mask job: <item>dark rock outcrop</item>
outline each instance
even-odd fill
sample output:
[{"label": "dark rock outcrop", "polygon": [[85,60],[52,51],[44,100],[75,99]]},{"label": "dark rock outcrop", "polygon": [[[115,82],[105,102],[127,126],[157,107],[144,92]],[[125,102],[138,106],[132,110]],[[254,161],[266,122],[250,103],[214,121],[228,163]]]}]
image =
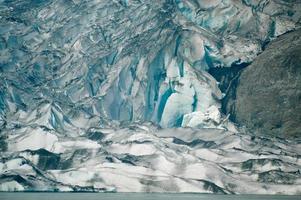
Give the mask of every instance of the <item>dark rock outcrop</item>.
[{"label": "dark rock outcrop", "polygon": [[242,70],[241,74],[232,90],[227,95],[224,104],[224,110],[231,115],[231,119],[239,124],[244,126],[251,132],[258,134],[271,134],[275,136],[285,137],[292,136],[301,136],[301,29],[282,35],[267,46],[263,53],[257,57],[251,65]]}]

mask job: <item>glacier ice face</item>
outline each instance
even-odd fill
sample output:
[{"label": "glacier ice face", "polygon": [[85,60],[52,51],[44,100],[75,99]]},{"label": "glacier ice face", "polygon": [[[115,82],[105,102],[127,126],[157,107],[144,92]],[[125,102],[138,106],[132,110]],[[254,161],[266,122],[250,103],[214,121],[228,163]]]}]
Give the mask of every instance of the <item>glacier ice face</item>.
[{"label": "glacier ice face", "polygon": [[[279,140],[234,133],[219,129],[208,128],[192,129],[185,128],[159,129],[149,124],[133,124],[127,127],[116,129],[100,128],[91,130],[92,134],[88,134],[82,137],[71,138],[61,137],[54,144],[55,148],[48,151],[44,149],[33,150],[29,143],[27,150],[2,153],[2,159],[0,163],[0,171],[1,175],[0,186],[2,190],[91,191],[124,192],[199,192],[227,194],[235,193],[262,194],[300,194],[301,187],[300,183],[301,179],[300,170],[301,163],[299,158],[301,154],[300,142]],[[9,146],[16,141],[9,141]],[[21,142],[22,138],[17,141]]]},{"label": "glacier ice face", "polygon": [[[110,123],[112,119],[117,122],[151,121],[164,127],[181,126],[184,115],[197,111],[204,113],[211,106],[219,107],[220,92],[214,80],[206,71],[211,67],[222,66],[229,67],[234,63],[250,62],[261,50],[265,42],[300,25],[300,3],[293,1],[289,2],[281,1],[179,1],[95,1],[70,1],[66,2],[46,1],[33,2],[19,1],[14,3],[7,1],[1,2],[1,78],[3,79],[0,96],[1,126],[6,122],[16,121],[27,124],[23,119],[33,117],[36,124],[63,131]],[[49,124],[45,125],[46,119],[38,120],[37,113],[48,117]],[[39,111],[44,105],[48,105],[47,110]],[[18,113],[11,117],[9,113]]]},{"label": "glacier ice face", "polygon": [[[216,177],[212,181],[207,173],[197,178],[193,174],[213,167],[218,175],[226,173],[213,158],[228,160],[228,156],[222,156],[224,152],[223,148],[232,148],[244,141],[244,137],[234,136],[237,142],[230,145],[226,135],[238,130],[220,112],[220,101],[223,97],[216,81],[207,71],[214,67],[229,67],[233,64],[248,63],[252,61],[268,41],[286,32],[300,27],[301,5],[299,1],[265,0],[252,1],[216,0],[169,0],[163,1],[144,0],[30,1],[0,1],[0,137],[2,165],[7,165],[8,160],[22,159],[21,165],[6,168],[1,172],[0,187],[9,190],[17,189],[54,190],[162,191],[219,192],[257,193],[272,191],[281,192],[289,187],[284,182],[281,186],[273,185],[271,190],[262,189],[267,177],[284,175],[293,176],[290,180],[299,185],[300,174],[286,162],[286,157],[281,161],[285,162],[280,172],[269,171],[257,178],[235,171],[237,180],[246,176],[246,181],[239,182],[240,188],[228,186]],[[180,139],[168,139],[163,141],[155,134],[174,132],[173,129],[159,130],[156,126],[163,128],[179,127],[206,128],[189,134],[190,140]],[[221,146],[215,146],[218,155],[211,152],[211,142],[199,141],[199,137],[210,137],[207,133],[223,131],[225,135],[221,134]],[[50,160],[60,158],[56,167],[41,169],[42,164],[36,163],[37,157]],[[194,150],[211,162],[207,165],[199,161],[194,155]],[[290,154],[289,160],[296,166],[300,165],[299,160]],[[175,168],[180,163],[187,163],[183,169],[168,171],[170,167]],[[132,127],[132,123],[141,123],[150,122],[154,125]],[[276,159],[280,152],[269,152],[267,157]],[[29,180],[26,173],[35,173],[36,180]],[[287,193],[300,191],[299,186],[294,189],[286,190]],[[232,149],[229,153],[240,155],[240,150]],[[246,160],[247,156],[242,159],[238,155],[238,165]],[[250,190],[243,187],[250,181]],[[92,167],[95,163],[100,166],[100,170]],[[289,144],[285,143],[283,149],[289,148]],[[245,146],[252,148],[252,141]],[[172,156],[176,156],[175,160],[167,160]],[[133,145],[131,139],[139,142]],[[254,155],[254,160],[262,157]],[[180,177],[173,177],[180,172]],[[245,173],[253,171],[248,168]],[[82,178],[76,183],[78,176]],[[129,181],[134,187],[128,186]],[[185,133],[189,130],[180,130]],[[175,183],[170,185],[170,180]]]}]

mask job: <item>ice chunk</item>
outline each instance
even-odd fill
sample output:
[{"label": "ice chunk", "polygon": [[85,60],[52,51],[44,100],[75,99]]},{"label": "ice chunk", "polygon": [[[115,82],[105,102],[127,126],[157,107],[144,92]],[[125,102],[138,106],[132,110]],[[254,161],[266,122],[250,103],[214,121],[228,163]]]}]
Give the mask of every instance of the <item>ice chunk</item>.
[{"label": "ice chunk", "polygon": [[182,125],[182,127],[204,127],[208,128],[211,127],[215,127],[220,124],[221,120],[221,115],[219,110],[216,106],[212,106],[208,108],[204,114],[202,111],[198,111],[194,112],[184,115]]},{"label": "ice chunk", "polygon": [[24,189],[24,188],[21,184],[16,181],[7,181],[9,182],[0,183],[0,191],[7,191],[11,192],[18,191],[23,191]]}]

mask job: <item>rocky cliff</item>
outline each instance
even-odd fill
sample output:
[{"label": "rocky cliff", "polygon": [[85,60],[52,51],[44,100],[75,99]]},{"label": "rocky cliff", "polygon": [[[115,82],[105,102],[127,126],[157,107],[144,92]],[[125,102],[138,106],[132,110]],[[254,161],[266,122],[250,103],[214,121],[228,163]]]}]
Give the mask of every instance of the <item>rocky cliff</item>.
[{"label": "rocky cliff", "polygon": [[226,99],[225,108],[226,112],[232,114],[231,119],[241,125],[245,125],[250,132],[261,134],[270,134],[281,137],[294,136],[300,136],[301,132],[301,29],[297,31],[285,34],[269,44],[263,52],[254,61],[251,65],[242,70],[241,74],[238,80],[233,80],[233,84],[229,95]]}]

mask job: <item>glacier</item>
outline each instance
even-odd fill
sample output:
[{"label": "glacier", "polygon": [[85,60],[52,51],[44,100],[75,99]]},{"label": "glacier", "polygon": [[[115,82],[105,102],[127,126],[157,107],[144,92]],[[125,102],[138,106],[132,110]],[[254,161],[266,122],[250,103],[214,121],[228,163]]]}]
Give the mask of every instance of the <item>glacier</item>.
[{"label": "glacier", "polygon": [[208,71],[209,69],[251,63],[255,57],[263,51],[266,44],[278,36],[300,28],[301,18],[301,2],[297,0],[286,1],[282,0],[86,0],[52,1],[40,0],[0,0],[0,142],[1,146],[0,191],[100,191],[123,192],[186,192],[296,194],[301,194],[301,155],[300,140],[271,139],[246,133],[230,121],[221,111],[221,101],[225,96],[219,88],[219,84]]}]

